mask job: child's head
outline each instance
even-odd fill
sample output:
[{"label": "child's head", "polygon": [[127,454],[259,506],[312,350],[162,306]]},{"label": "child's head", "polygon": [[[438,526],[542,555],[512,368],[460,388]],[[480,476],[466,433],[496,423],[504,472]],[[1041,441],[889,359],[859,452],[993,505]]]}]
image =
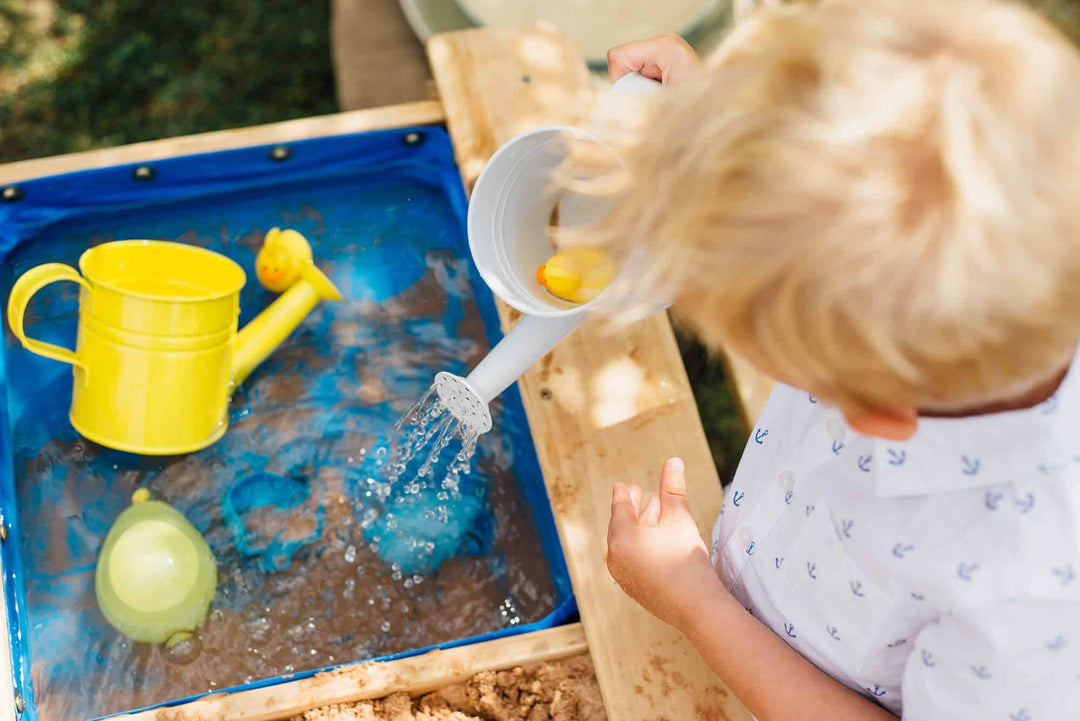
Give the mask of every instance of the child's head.
[{"label": "child's head", "polygon": [[697,79],[664,93],[619,165],[604,157],[581,157],[579,168],[604,173],[589,185],[615,195],[615,210],[595,230],[596,240],[614,247],[636,280],[615,297],[675,297],[675,310],[707,344],[740,352],[770,374],[852,410],[890,409],[961,410],[1015,395],[1061,371],[1080,342],[1080,56],[1046,22],[1019,6],[976,0],[852,0],[762,10],[730,36]]}]

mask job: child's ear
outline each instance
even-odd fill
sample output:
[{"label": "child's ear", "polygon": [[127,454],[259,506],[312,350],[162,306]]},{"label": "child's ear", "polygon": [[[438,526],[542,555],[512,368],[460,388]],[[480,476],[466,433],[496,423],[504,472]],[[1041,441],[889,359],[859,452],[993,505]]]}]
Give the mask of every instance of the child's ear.
[{"label": "child's ear", "polygon": [[890,440],[902,441],[907,440],[916,432],[918,423],[918,411],[914,408],[884,408],[871,411],[847,411],[843,414],[849,426],[860,434]]}]

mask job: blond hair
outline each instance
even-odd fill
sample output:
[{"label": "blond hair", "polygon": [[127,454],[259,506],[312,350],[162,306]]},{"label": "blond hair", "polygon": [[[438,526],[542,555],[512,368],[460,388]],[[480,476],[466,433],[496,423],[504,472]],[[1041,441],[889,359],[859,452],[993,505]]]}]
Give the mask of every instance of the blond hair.
[{"label": "blond hair", "polygon": [[585,146],[575,149],[568,173],[576,189],[612,196],[614,210],[586,233],[587,240],[613,248],[627,271],[611,292],[618,309],[655,307],[656,300],[674,299],[677,313],[709,346],[732,348],[775,376],[849,408],[916,407],[926,410],[960,409],[1016,395],[1065,368],[1080,341],[1080,63],[1074,48],[1035,14],[1018,6],[981,0],[852,0],[761,9],[726,40],[697,79],[661,94],[632,142],[612,153]]}]

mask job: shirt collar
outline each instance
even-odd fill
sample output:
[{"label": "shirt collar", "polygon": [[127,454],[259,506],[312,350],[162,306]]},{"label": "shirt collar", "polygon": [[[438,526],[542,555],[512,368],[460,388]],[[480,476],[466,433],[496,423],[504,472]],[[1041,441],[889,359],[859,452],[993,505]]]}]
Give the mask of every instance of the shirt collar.
[{"label": "shirt collar", "polygon": [[1061,385],[1048,400],[1032,408],[960,418],[920,418],[918,431],[910,440],[902,442],[874,439],[873,467],[877,496],[886,497],[932,494],[1042,478],[1080,478],[1080,356],[1079,352]]}]

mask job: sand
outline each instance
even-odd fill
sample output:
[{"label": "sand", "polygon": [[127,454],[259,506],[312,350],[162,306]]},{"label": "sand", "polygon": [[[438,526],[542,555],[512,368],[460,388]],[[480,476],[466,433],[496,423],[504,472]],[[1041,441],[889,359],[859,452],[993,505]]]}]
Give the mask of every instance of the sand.
[{"label": "sand", "polygon": [[561,661],[537,664],[505,671],[479,673],[466,681],[414,698],[403,692],[382,699],[318,708],[296,717],[292,721],[607,721],[590,657],[583,655]]}]

